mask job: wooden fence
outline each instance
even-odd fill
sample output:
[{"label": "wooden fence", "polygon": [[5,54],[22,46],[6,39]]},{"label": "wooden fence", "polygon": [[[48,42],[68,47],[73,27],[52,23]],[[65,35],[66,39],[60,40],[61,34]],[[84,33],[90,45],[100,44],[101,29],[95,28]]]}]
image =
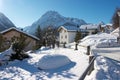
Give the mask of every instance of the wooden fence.
[{"label": "wooden fence", "polygon": [[85,75],[90,75],[90,74],[94,69],[94,61],[96,58],[97,57],[92,56],[90,57],[89,58],[90,61],[88,62],[90,62],[88,67],[87,67],[85,71],[79,79],[80,80],[85,80],[83,79],[87,76]]}]

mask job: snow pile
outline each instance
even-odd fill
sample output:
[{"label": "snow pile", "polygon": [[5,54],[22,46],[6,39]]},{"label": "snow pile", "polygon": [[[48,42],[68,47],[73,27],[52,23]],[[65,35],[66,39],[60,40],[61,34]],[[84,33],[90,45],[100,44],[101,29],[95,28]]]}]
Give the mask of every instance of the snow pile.
[{"label": "snow pile", "polygon": [[116,46],[117,42],[116,40],[118,39],[113,35],[105,33],[98,33],[100,34],[91,35],[87,36],[80,41],[82,42],[78,45],[86,46],[90,46],[103,47],[109,47]]},{"label": "snow pile", "polygon": [[35,53],[39,53],[38,54],[42,52],[40,51],[44,51],[47,52],[45,51],[52,49],[49,47],[42,46],[42,47],[35,51]]},{"label": "snow pile", "polygon": [[120,46],[117,42],[117,40],[115,39],[101,39],[94,45],[98,48],[105,48],[112,47],[116,47]]},{"label": "snow pile", "polygon": [[[29,74],[31,73],[27,71],[23,69],[22,69],[19,67],[10,67],[5,69],[3,70],[5,71],[0,71],[0,80],[23,80],[23,76],[24,78],[24,80],[32,80],[32,76],[27,76],[32,74]],[[7,75],[9,76],[6,76],[6,79],[4,75]],[[13,75],[13,73],[14,73],[14,74]]]},{"label": "snow pile", "polygon": [[69,48],[76,48],[72,46],[76,46],[74,45],[77,43],[74,42],[66,44],[66,47]]},{"label": "snow pile", "polygon": [[37,64],[37,66],[41,69],[51,69],[58,68],[70,63],[71,62],[69,58],[67,56],[56,54],[52,55],[46,55],[41,58]]},{"label": "snow pile", "polygon": [[102,56],[98,56],[100,57],[97,57],[94,63],[94,69],[92,73],[88,76],[86,76],[85,80],[119,80],[120,78],[120,63],[116,62],[113,61]]},{"label": "snow pile", "polygon": [[43,46],[39,49],[42,50],[47,50],[51,48]]},{"label": "snow pile", "polygon": [[119,36],[119,28],[117,28],[112,32],[109,34],[113,35],[117,37]]},{"label": "snow pile", "polygon": [[0,60],[3,60],[1,61],[5,60],[9,60],[11,55],[16,53],[12,50],[12,45],[11,47],[3,52],[0,53]]}]

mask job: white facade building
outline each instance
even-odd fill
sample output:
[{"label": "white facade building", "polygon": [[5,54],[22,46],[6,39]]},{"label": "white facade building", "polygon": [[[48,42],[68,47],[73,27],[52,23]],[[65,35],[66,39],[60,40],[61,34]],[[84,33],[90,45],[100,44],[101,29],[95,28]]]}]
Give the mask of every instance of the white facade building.
[{"label": "white facade building", "polygon": [[69,43],[74,42],[74,37],[75,39],[76,31],[79,29],[77,27],[73,26],[62,26],[58,29],[59,33],[59,41],[60,43],[64,43],[68,44]]}]

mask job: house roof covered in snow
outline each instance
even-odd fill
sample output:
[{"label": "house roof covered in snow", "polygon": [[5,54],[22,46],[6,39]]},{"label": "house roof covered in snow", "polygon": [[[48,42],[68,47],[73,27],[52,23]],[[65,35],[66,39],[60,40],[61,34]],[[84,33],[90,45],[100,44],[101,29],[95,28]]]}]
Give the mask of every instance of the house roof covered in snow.
[{"label": "house roof covered in snow", "polygon": [[40,39],[35,36],[27,33],[17,28],[13,27],[10,28],[5,30],[1,32],[0,33],[3,34],[4,34],[10,31],[14,30],[23,34],[32,38],[36,40],[38,40]]},{"label": "house roof covered in snow", "polygon": [[59,30],[64,29],[68,31],[73,31],[73,32],[78,30],[80,29],[75,26],[62,26],[60,27],[59,27],[58,31],[61,31]]},{"label": "house roof covered in snow", "polygon": [[64,28],[65,28],[69,31],[78,31],[76,30],[80,29],[75,26],[64,26]]},{"label": "house roof covered in snow", "polygon": [[81,24],[80,29],[97,29],[98,27],[98,25],[96,24],[89,24],[85,25],[82,25]]}]

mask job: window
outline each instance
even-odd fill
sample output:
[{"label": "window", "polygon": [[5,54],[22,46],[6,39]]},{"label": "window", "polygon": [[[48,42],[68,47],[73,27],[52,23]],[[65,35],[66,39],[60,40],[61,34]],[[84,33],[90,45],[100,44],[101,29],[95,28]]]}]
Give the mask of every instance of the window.
[{"label": "window", "polygon": [[67,35],[65,35],[65,38],[67,38]]},{"label": "window", "polygon": [[66,30],[63,31],[66,32]]}]

